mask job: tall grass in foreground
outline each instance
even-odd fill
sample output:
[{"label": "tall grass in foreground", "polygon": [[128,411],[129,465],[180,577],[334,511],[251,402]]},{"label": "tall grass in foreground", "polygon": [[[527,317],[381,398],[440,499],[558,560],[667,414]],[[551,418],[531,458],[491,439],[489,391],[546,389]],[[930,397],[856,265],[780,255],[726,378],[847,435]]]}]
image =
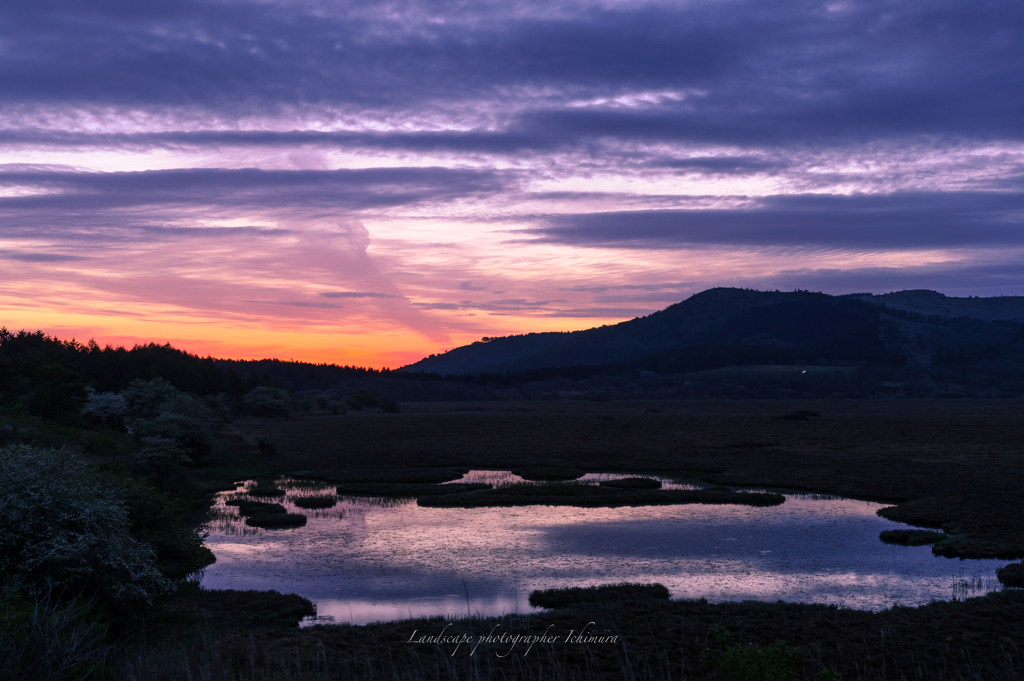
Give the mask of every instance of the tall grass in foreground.
[{"label": "tall grass in foreground", "polygon": [[91,604],[79,598],[61,601],[54,597],[52,593],[30,599],[18,593],[17,589],[9,585],[2,590],[3,599],[0,603],[0,679],[5,681],[39,679],[58,681],[89,678],[102,664],[110,648],[106,642],[107,628],[98,622],[91,611]]},{"label": "tall grass in foreground", "polygon": [[[797,647],[780,640],[759,646],[728,635],[714,636],[714,630],[688,628],[673,641],[657,636],[658,621],[651,619],[640,622],[648,631],[644,641],[638,628],[630,632],[631,643],[597,647],[582,646],[570,656],[561,645],[537,645],[527,654],[500,655],[500,646],[469,655],[464,645],[456,656],[433,646],[409,646],[404,641],[415,628],[430,624],[427,620],[360,627],[340,625],[289,632],[256,632],[217,636],[212,630],[189,637],[181,636],[116,656],[119,679],[126,681],[176,681],[183,678],[198,681],[514,681],[677,681],[840,681],[978,681],[1014,681],[1022,678],[1024,659],[1018,649],[1008,645],[1000,659],[982,658],[963,648],[947,647],[937,659],[906,645],[899,635],[883,628],[867,655],[850,650],[845,660],[824,661],[823,651],[813,644]],[[510,631],[522,630],[522,618],[511,616],[504,618],[466,618],[455,620],[460,629],[480,636],[502,620]]]}]

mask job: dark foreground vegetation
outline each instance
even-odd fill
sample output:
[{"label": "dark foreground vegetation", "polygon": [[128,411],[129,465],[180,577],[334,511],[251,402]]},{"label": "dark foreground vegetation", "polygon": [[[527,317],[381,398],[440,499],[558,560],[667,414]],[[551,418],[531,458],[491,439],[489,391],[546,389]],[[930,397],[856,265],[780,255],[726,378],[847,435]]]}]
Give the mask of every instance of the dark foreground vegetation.
[{"label": "dark foreground vegetation", "polygon": [[[945,681],[958,680],[1008,681],[1020,679],[1024,655],[1024,591],[1009,591],[959,602],[940,602],[917,608],[900,608],[874,613],[817,605],[752,602],[717,604],[649,598],[583,602],[531,615],[448,620],[420,619],[362,626],[328,625],[295,630],[262,594],[221,596],[216,592],[199,592],[167,606],[147,621],[147,636],[158,644],[126,649],[120,661],[138,681],[162,681],[174,679],[491,679],[670,680],[824,679]],[[300,605],[276,596],[295,624],[304,611]]]}]

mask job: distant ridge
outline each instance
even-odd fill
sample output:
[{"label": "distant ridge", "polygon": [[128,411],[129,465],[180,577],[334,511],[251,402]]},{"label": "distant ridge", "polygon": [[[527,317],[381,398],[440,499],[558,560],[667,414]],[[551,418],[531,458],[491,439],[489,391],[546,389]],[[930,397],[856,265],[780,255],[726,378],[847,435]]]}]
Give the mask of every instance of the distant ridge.
[{"label": "distant ridge", "polygon": [[1006,296],[982,298],[978,297],[950,297],[935,291],[923,289],[901,291],[881,295],[865,294],[852,294],[848,297],[861,299],[876,305],[881,304],[890,308],[908,311],[926,315],[936,315],[953,318],[964,317],[986,321],[1005,320],[1024,323],[1024,296]]},{"label": "distant ridge", "polygon": [[[748,358],[770,357],[853,362],[872,365],[890,365],[914,349],[907,314],[926,317],[965,318],[987,322],[1002,320],[1024,323],[1024,297],[954,298],[928,290],[905,291],[881,295],[859,294],[836,296],[805,291],[773,292],[731,288],[712,288],[650,315],[613,325],[568,333],[542,333],[487,339],[427,358],[398,370],[453,375],[524,372],[542,368],[623,364],[656,357],[658,365],[688,363],[672,355],[688,351],[717,356],[727,364],[730,353]],[[775,348],[776,353],[752,352],[742,348]]]}]

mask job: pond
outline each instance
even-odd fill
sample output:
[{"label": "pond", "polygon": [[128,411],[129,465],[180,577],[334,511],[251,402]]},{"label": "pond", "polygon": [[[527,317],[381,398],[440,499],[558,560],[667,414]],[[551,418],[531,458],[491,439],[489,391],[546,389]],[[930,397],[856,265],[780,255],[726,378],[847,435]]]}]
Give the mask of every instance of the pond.
[{"label": "pond", "polygon": [[[908,527],[876,516],[882,504],[822,495],[787,493],[783,505],[764,508],[735,505],[684,505],[612,508],[530,507],[453,509],[419,507],[414,500],[342,497],[334,508],[313,511],[296,508],[289,498],[333,491],[332,485],[290,480],[279,483],[289,496],[280,500],[290,511],[308,515],[306,527],[266,530],[246,526],[234,507],[225,505],[232,493],[219,494],[206,539],[218,560],[204,572],[203,587],[214,589],[257,589],[299,594],[315,602],[320,620],[357,624],[425,616],[497,615],[536,611],[526,600],[531,590],[623,582],[658,582],[669,588],[673,598],[705,598],[713,602],[754,599],[823,603],[869,610],[977,595],[1000,588],[994,572],[1005,560],[952,560],[933,556],[929,547],[891,546],[878,540],[881,530]],[[507,471],[470,471],[460,482],[485,482],[500,485],[523,481]],[[660,477],[666,489],[699,488],[701,483],[682,484]],[[591,483],[624,475],[589,474],[578,482]]]}]

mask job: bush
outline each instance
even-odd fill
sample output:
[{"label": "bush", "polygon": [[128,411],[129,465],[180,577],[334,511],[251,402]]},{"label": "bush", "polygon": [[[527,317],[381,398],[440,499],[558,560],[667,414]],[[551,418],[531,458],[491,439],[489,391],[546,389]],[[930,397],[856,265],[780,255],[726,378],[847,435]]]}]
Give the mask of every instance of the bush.
[{"label": "bush", "polygon": [[257,387],[245,395],[242,400],[252,415],[266,417],[286,417],[290,415],[290,397],[286,391],[269,387]]},{"label": "bush", "polygon": [[91,393],[88,402],[81,411],[82,415],[93,419],[101,424],[115,428],[119,426],[128,412],[128,404],[123,396],[112,392]]},{"label": "bush", "polygon": [[0,571],[11,578],[19,579],[34,593],[58,592],[95,594],[111,602],[147,601],[169,590],[171,585],[156,566],[156,554],[150,546],[132,537],[126,505],[118,496],[116,486],[94,473],[79,459],[68,451],[38,450],[25,446],[10,446],[0,450]]}]

